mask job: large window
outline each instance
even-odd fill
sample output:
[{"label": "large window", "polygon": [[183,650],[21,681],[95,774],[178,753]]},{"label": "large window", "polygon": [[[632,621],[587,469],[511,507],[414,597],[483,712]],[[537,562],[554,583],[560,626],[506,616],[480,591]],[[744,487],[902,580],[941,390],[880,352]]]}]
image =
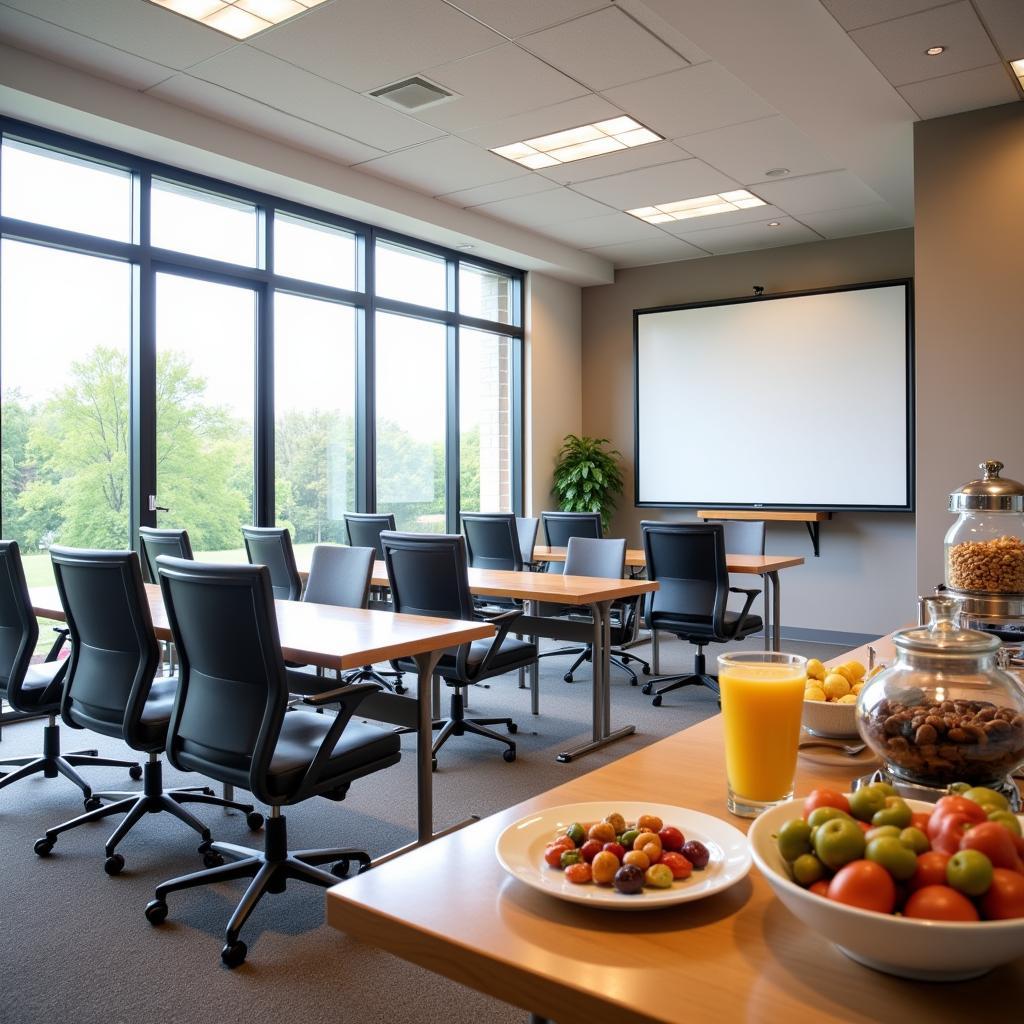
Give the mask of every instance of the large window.
[{"label": "large window", "polygon": [[2,486],[0,530],[39,563],[39,583],[50,578],[46,549],[53,543],[112,548],[134,543],[139,525],[185,526],[197,553],[222,560],[244,557],[239,527],[247,523],[287,525],[298,547],[343,540],[346,511],[393,511],[401,528],[433,532],[457,530],[459,510],[521,511],[522,274],[351,220],[0,118],[0,361]]}]

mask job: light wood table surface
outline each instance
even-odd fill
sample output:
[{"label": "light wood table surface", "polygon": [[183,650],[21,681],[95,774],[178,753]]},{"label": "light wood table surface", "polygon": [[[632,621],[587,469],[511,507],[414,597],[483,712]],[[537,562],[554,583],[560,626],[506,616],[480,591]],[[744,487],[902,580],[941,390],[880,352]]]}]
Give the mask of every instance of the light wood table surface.
[{"label": "light wood table surface", "polygon": [[[610,813],[621,800],[673,803],[724,818],[745,831],[750,822],[730,816],[725,809],[726,784],[720,716],[715,717],[437,841],[402,858],[328,890],[327,921],[360,940],[558,1024],[692,1024],[747,1022],[751,1024],[916,1024],[961,1024],[970,1020],[1005,1021],[1014,1020],[1024,998],[1024,958],[978,980],[950,985],[911,982],[881,974],[856,964],[788,912],[754,867],[748,878],[723,893],[678,907],[644,913],[616,913],[568,904],[529,889],[505,874],[494,856],[495,839],[506,826],[544,808],[581,801],[606,801]],[[818,784],[844,789],[861,769],[816,766],[800,759],[796,792],[805,793]]]},{"label": "light wood table surface", "polygon": [[[417,734],[418,843],[427,842],[434,836],[433,827],[431,750],[432,742],[431,675],[445,649],[496,635],[494,626],[485,622],[471,622],[338,607],[313,603],[277,600],[275,606],[282,651],[286,660],[341,671],[399,657],[412,657],[416,660],[418,677],[417,697],[405,697],[383,692],[364,699],[359,713],[416,728]],[[63,622],[65,615],[56,586],[31,588],[30,595],[35,615]],[[145,584],[154,633],[159,640],[173,640],[159,585]],[[325,680],[325,688],[332,688],[333,680]]]}]

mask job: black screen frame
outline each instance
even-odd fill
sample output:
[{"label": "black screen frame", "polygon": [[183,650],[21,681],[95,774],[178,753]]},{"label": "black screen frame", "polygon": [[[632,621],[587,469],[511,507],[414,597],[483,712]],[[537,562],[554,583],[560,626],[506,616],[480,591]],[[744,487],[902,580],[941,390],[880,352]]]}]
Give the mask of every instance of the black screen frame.
[{"label": "black screen frame", "polygon": [[[634,505],[638,508],[689,508],[714,510],[767,511],[887,512],[910,513],[915,512],[915,479],[916,475],[914,313],[913,278],[909,277],[760,295],[746,296],[698,302],[640,308],[633,309],[633,355]],[[640,499],[639,362],[639,317],[648,314],[729,305],[770,302],[774,300],[891,287],[902,286],[905,291],[906,479],[906,503],[899,505],[844,504],[723,503],[711,500],[679,502]]]}]

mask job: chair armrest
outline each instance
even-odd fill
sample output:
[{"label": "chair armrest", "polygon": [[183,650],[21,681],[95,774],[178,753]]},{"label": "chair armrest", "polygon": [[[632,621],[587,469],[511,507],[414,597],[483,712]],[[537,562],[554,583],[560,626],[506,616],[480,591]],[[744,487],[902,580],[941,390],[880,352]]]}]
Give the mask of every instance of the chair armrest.
[{"label": "chair armrest", "polygon": [[314,708],[337,702],[343,702],[348,703],[348,698],[353,698],[353,707],[357,706],[370,692],[376,692],[383,688],[377,683],[370,682],[366,683],[346,685],[332,690],[303,697],[301,702]]},{"label": "chair armrest", "polygon": [[734,636],[739,630],[746,618],[754,599],[762,592],[756,589],[734,588],[730,587],[729,592],[742,593],[746,595],[744,605],[737,618],[735,628],[730,635]]},{"label": "chair armrest", "polygon": [[478,618],[497,626],[497,632],[475,675],[480,676],[487,670],[492,659],[501,646],[515,621],[522,617],[524,613],[522,609],[514,609],[494,615],[479,614]]},{"label": "chair armrest", "polygon": [[755,597],[761,593],[761,589],[751,589],[731,587],[729,589],[729,593],[746,594]]},{"label": "chair armrest", "polygon": [[43,662],[51,662],[55,660],[61,649],[70,632],[69,628],[65,626],[54,626],[53,631],[57,636]]}]

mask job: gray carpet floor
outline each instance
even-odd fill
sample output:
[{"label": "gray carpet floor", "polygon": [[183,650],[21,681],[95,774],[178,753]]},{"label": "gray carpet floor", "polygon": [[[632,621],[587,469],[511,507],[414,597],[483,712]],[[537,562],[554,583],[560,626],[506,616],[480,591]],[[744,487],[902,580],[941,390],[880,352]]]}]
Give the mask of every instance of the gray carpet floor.
[{"label": "gray carpet floor", "polygon": [[[243,929],[250,959],[234,972],[220,965],[223,928],[242,891],[242,882],[172,895],[168,921],[158,929],[147,924],[142,912],[159,881],[200,868],[195,834],[164,815],[146,817],[120,846],[127,866],[116,879],[104,874],[102,846],[117,817],[63,834],[50,858],[38,859],[31,847],[45,829],[82,811],[78,791],[69,782],[35,777],[0,791],[0,962],[4,963],[0,1020],[16,1024],[67,1020],[71,1024],[187,1024],[210,1021],[395,1024],[406,1022],[523,1022],[522,1012],[353,941],[325,924],[323,890],[293,883],[285,894],[266,897]],[[569,662],[560,657],[541,660],[541,716],[529,715],[529,691],[519,691],[512,675],[472,692],[472,714],[513,716],[519,725],[517,762],[505,764],[497,744],[474,737],[453,738],[442,752],[434,788],[436,827],[460,821],[469,813],[488,815],[702,720],[718,710],[712,693],[696,686],[675,692],[657,710],[618,670],[613,672],[613,725],[636,723],[637,734],[565,766],[554,761],[557,752],[587,740],[590,717],[590,674],[584,668],[572,685],[561,681]],[[314,799],[287,811],[290,843],[293,849],[352,844],[376,856],[413,839],[415,823],[414,738],[406,736],[400,765],[354,784],[344,803]],[[263,835],[248,832],[242,815],[200,808],[218,840],[259,846]],[[40,750],[42,722],[22,722],[3,726],[0,755],[28,755]],[[128,757],[127,748],[115,741],[63,727],[64,750],[94,747],[111,756]],[[137,789],[122,768],[96,768],[87,773],[95,789]],[[693,648],[668,639],[662,643],[662,672],[687,670]],[[787,642],[784,648],[826,659],[841,652],[825,645]],[[165,767],[165,785],[199,785],[204,780]]]}]

